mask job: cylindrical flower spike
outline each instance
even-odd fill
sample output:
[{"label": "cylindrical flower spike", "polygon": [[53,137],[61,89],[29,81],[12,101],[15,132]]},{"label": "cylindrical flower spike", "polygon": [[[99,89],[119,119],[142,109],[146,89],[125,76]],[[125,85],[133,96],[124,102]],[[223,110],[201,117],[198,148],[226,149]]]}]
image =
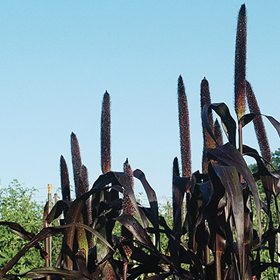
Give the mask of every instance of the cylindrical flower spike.
[{"label": "cylindrical flower spike", "polygon": [[[203,173],[208,173],[208,163],[206,155],[207,151],[207,149],[211,148],[215,148],[216,146],[215,142],[209,134],[202,123],[203,135],[203,150],[202,163],[202,167]],[[209,84],[205,76],[201,83],[201,91],[200,95],[201,99],[201,114],[202,114],[204,107],[210,105],[211,103],[210,93],[209,88]],[[208,116],[208,121],[210,126],[213,132],[213,121],[212,112],[210,112]]]},{"label": "cylindrical flower spike", "polygon": [[178,79],[178,101],[179,121],[180,137],[181,151],[182,169],[182,173],[183,177],[190,177],[191,175],[191,153],[190,134],[189,115],[187,98],[186,97],[185,89],[182,77],[181,78],[181,74]]},{"label": "cylindrical flower spike", "polygon": [[70,183],[68,170],[66,162],[63,156],[61,156],[60,159],[60,171],[61,183],[62,199],[65,200],[71,201]]},{"label": "cylindrical flower spike", "polygon": [[[256,134],[262,156],[266,161],[271,162],[272,158],[272,156],[267,136],[263,121],[261,115],[256,115],[253,121]],[[247,80],[246,82],[246,92],[247,100],[249,107],[251,113],[260,114],[261,114],[261,112],[256,99],[255,95],[249,82]]]},{"label": "cylindrical flower spike", "polygon": [[108,173],[111,169],[111,153],[110,132],[111,128],[110,113],[110,97],[108,92],[106,91],[103,98],[102,108],[101,121],[101,168],[103,173]]},{"label": "cylindrical flower spike", "polygon": [[82,162],[80,152],[79,143],[75,134],[72,131],[71,138],[71,147],[72,161],[74,177],[75,187],[76,197],[79,197],[78,192],[79,194],[79,179]]},{"label": "cylindrical flower spike", "polygon": [[246,68],[246,54],[247,36],[246,23],[247,25],[246,12],[246,8],[244,3],[240,9],[238,19],[237,32],[236,39],[235,62],[235,80],[234,84],[235,88],[235,110],[239,120],[245,113],[245,90]]},{"label": "cylindrical flower spike", "polygon": [[[133,216],[135,216],[135,209],[130,199],[125,190],[124,191],[123,208],[124,215],[125,214],[129,214]],[[129,179],[129,183],[133,190],[134,186],[133,172],[131,167],[128,161],[128,159],[126,159],[126,160],[123,167],[125,173],[128,175]]]}]

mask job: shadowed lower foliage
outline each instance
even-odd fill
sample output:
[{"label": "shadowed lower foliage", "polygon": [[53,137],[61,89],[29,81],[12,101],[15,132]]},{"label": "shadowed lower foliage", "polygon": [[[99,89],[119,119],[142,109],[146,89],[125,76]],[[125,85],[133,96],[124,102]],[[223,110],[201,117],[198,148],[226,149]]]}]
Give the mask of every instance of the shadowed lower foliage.
[{"label": "shadowed lower foliage", "polygon": [[272,157],[267,136],[266,132],[262,118],[260,109],[257,102],[255,95],[249,82],[247,80],[246,82],[246,96],[250,111],[252,113],[258,114],[254,119],[253,121],[256,134],[261,153],[264,159],[269,163],[271,162],[272,158]]}]

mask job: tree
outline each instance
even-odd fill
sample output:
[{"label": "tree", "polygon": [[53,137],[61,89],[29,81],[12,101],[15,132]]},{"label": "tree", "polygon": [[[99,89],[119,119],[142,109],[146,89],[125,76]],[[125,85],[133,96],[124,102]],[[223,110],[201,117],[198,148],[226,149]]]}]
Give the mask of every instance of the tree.
[{"label": "tree", "polygon": [[[272,165],[273,169],[278,170],[280,169],[280,148],[279,148],[274,152],[272,154]],[[276,268],[269,267],[267,270],[262,273],[261,279],[275,279],[276,276],[278,272]],[[269,263],[271,260],[269,253],[269,245],[267,241],[263,246],[264,250],[260,257],[261,257],[261,261]],[[261,180],[258,180],[256,183],[258,188],[259,194],[261,201],[266,201],[266,196]],[[269,218],[265,215],[264,210],[262,210],[262,217],[261,221],[263,230],[268,226],[269,222]],[[273,213],[277,213],[276,201],[278,201],[278,196],[276,199],[272,199],[270,204],[271,212]],[[279,221],[277,215],[273,215],[272,218],[272,223],[275,228],[278,228]],[[258,172],[258,167],[256,163],[248,165],[253,174]],[[256,215],[255,206],[254,202],[253,204],[253,211],[255,217]],[[254,224],[254,228],[256,229],[258,225]],[[274,259],[277,256],[275,255],[274,255]],[[256,220],[256,216],[255,218],[254,220]]]},{"label": "tree", "polygon": [[[20,184],[17,180],[13,180],[7,187],[0,187],[0,221],[6,221],[19,223],[26,231],[37,234],[43,226],[42,215],[44,207],[34,200],[35,188],[27,188]],[[0,226],[0,269],[28,242],[12,232],[7,226]],[[25,257],[20,260],[13,268],[10,272],[17,273],[22,273],[33,267],[37,267],[44,266],[44,261],[40,256],[39,250],[33,248],[26,253]]]},{"label": "tree", "polygon": [[272,164],[275,169],[278,170],[280,169],[280,148],[279,148],[273,153],[272,158]]}]

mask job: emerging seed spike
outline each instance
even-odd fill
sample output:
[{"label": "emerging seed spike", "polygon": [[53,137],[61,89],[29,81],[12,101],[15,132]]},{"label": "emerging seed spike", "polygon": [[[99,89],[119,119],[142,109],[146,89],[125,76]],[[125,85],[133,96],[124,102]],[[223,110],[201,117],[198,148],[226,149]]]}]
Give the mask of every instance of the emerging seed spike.
[{"label": "emerging seed spike", "polygon": [[[81,188],[79,188],[79,195],[81,195],[89,190],[89,186],[88,171],[86,166],[84,165],[82,165],[80,172],[80,184]],[[88,198],[85,202],[86,206],[87,218],[87,222],[88,226],[91,226],[93,222],[92,217],[92,208],[90,198]],[[94,237],[93,235],[90,241],[89,248],[93,248],[94,246]]]},{"label": "emerging seed spike", "polygon": [[174,180],[176,176],[180,176],[179,167],[178,159],[176,156],[173,161],[173,180]]},{"label": "emerging seed spike", "polygon": [[[202,123],[203,133],[203,150],[202,163],[202,167],[203,173],[208,173],[208,161],[206,156],[207,150],[207,149],[216,147],[215,142],[209,134]],[[210,93],[209,88],[209,84],[205,76],[201,83],[201,92],[200,96],[201,98],[201,115],[202,115],[204,107],[210,105],[211,103]],[[212,112],[210,112],[208,116],[208,121],[210,126],[213,132],[213,121]]]},{"label": "emerging seed spike", "polygon": [[182,169],[182,173],[183,177],[190,177],[191,175],[191,151],[190,136],[189,117],[188,104],[186,96],[185,89],[182,77],[181,78],[181,74],[178,79],[178,103],[179,119],[180,139],[181,151]]},{"label": "emerging seed spike", "polygon": [[[127,271],[128,261],[131,256],[133,247],[133,244],[131,240],[133,239],[133,235],[128,229],[123,226],[122,225],[121,232],[121,237],[124,253],[125,251],[126,259],[123,260],[123,275],[125,280],[127,276]],[[133,205],[126,191],[124,189],[123,206],[122,204],[123,210],[123,214],[129,214],[133,216],[135,216],[135,210]],[[133,189],[134,185],[133,172],[131,167],[128,161],[128,159],[126,159],[126,160],[123,167],[125,173],[128,175],[129,179],[129,183]]]},{"label": "emerging seed spike", "polygon": [[239,119],[244,115],[245,111],[245,88],[246,66],[246,54],[247,36],[246,23],[247,25],[246,14],[246,8],[244,3],[240,9],[238,19],[237,32],[236,39],[235,62],[235,109],[238,119]]},{"label": "emerging seed spike", "polygon": [[68,170],[66,162],[63,156],[61,156],[60,159],[60,170],[61,184],[62,196],[63,200],[66,200],[71,201],[70,183]]},{"label": "emerging seed spike", "polygon": [[[123,209],[124,214],[129,214],[133,216],[135,216],[135,210],[133,204],[132,204],[130,199],[125,190],[124,191]],[[133,190],[134,187],[134,184],[133,173],[132,169],[128,161],[128,159],[126,159],[126,160],[123,167],[124,171],[128,176],[129,178],[129,182]]]},{"label": "emerging seed spike", "polygon": [[214,135],[216,139],[219,146],[222,146],[223,144],[223,139],[221,127],[217,119],[216,118],[214,125]]},{"label": "emerging seed spike", "polygon": [[80,172],[82,164],[81,158],[79,144],[76,136],[72,131],[71,138],[71,147],[72,161],[74,177],[75,187],[76,197],[80,196],[78,195],[79,191],[78,192],[79,186],[79,180]]},{"label": "emerging seed spike", "polygon": [[[271,162],[272,158],[272,155],[270,149],[269,143],[264,125],[261,115],[257,115],[254,119],[253,121],[256,134],[262,156],[266,161]],[[246,93],[247,101],[249,106],[250,112],[251,113],[261,114],[261,112],[256,99],[255,95],[249,82],[247,80],[246,82]]]},{"label": "emerging seed spike", "polygon": [[111,126],[110,119],[110,96],[108,92],[106,91],[103,98],[102,108],[101,123],[101,168],[103,173],[108,173],[111,169],[111,152],[110,133],[110,129],[111,131],[110,124]]},{"label": "emerging seed spike", "polygon": [[[176,176],[180,176],[179,168],[178,159],[176,156],[173,161],[173,167],[172,190],[173,188],[172,193],[173,198],[172,201],[173,217],[173,221],[175,221],[176,211],[176,205],[175,203],[176,199],[176,195],[178,191],[177,190],[175,187],[175,178]],[[178,223],[181,224],[181,221]]]}]

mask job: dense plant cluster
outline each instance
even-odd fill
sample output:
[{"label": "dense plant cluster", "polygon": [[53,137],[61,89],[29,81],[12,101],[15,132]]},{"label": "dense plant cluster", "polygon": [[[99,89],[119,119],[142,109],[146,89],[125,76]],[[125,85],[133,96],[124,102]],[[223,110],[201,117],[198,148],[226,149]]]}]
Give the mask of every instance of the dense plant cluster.
[{"label": "dense plant cluster", "polygon": [[[224,103],[211,103],[209,85],[205,77],[201,85],[201,110],[204,142],[202,165],[202,174],[198,171],[192,173],[188,105],[182,76],[178,81],[178,103],[182,167],[181,172],[177,157],[173,162],[173,172],[172,189],[173,197],[171,226],[160,213],[156,193],[150,185],[143,171],[137,169],[133,171],[127,159],[122,172],[112,172],[111,167],[110,96],[106,91],[103,99],[101,119],[101,169],[103,174],[89,188],[87,168],[82,163],[78,141],[75,133],[71,134],[71,148],[76,198],[71,200],[68,168],[65,159],[61,156],[61,186],[63,199],[55,204],[45,221],[49,224],[63,215],[59,226],[50,226],[43,229],[8,262],[0,272],[0,278],[24,277],[37,279],[51,275],[55,279],[206,279],[260,279],[263,272],[269,267],[278,267],[276,246],[276,238],[280,224],[277,197],[279,193],[279,172],[272,167],[268,143],[262,144],[263,137],[258,139],[261,148],[262,156],[253,148],[243,145],[242,136],[242,129],[253,120],[257,132],[265,127],[260,125],[261,119],[260,111],[256,102],[252,97],[253,92],[246,79],[246,7],[242,5],[239,13],[237,30],[235,64],[235,108],[237,123]],[[40,241],[60,233],[63,235],[60,254],[54,266],[35,268],[19,276],[8,274],[13,265],[31,248],[38,247],[43,258],[49,258],[38,245]],[[149,202],[149,208],[138,204],[133,190],[134,180],[140,180]],[[252,173],[242,155],[252,156],[256,161],[257,171]],[[223,143],[219,121],[214,122],[212,113],[216,113],[220,118],[228,142]],[[18,226],[5,223],[24,238],[31,234]],[[280,124],[272,117],[266,116],[280,134]],[[245,115],[246,93],[250,106],[250,113]],[[260,181],[264,196],[260,197],[256,181]],[[261,255],[268,253],[270,260],[265,262]],[[270,210],[273,201],[277,217]],[[166,240],[166,246],[162,246],[162,240]],[[116,231],[117,225],[121,225],[121,229]]]}]

